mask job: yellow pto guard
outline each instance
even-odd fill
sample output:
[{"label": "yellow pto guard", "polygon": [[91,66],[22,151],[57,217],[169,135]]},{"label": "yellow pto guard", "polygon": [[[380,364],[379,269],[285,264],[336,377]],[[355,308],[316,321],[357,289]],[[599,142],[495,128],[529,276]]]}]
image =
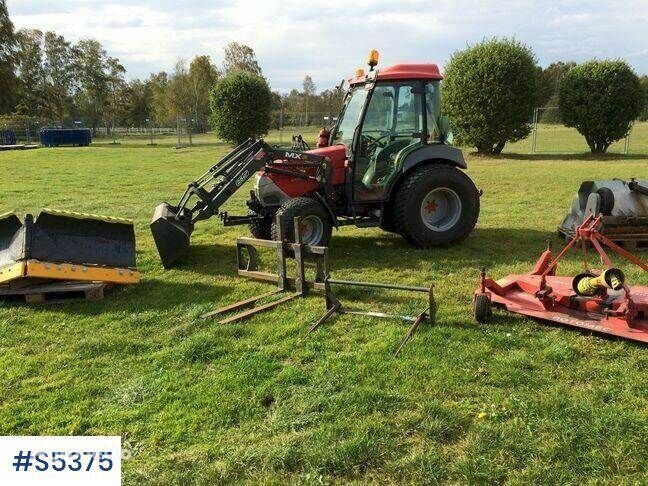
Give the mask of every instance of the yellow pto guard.
[{"label": "yellow pto guard", "polygon": [[27,214],[23,223],[15,214],[10,213],[0,216],[0,284],[24,278],[52,280],[79,281],[100,281],[121,284],[139,283],[141,277],[136,269],[135,236],[132,221],[123,219],[78,213],[49,210],[45,209],[35,220],[32,215]]}]

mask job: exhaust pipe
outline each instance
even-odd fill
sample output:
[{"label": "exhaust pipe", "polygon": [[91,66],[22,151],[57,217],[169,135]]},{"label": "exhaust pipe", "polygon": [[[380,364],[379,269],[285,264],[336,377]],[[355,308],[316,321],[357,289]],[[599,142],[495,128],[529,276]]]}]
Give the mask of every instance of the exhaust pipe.
[{"label": "exhaust pipe", "polygon": [[150,224],[150,228],[159,254],[163,265],[165,269],[170,268],[174,263],[188,252],[190,245],[190,237],[193,231],[194,227],[191,217],[184,214],[187,210],[181,210],[166,203],[162,203],[156,207]]}]

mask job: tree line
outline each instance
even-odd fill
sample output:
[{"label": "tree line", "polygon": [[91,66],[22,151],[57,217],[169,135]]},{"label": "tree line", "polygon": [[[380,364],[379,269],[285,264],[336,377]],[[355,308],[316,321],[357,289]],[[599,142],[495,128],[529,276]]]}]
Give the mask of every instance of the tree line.
[{"label": "tree line", "polygon": [[442,99],[443,113],[449,117],[449,122],[462,144],[475,147],[478,153],[499,154],[507,143],[522,140],[531,134],[531,117],[538,104],[558,107],[554,112],[564,126],[575,128],[585,139],[592,153],[605,153],[613,143],[627,136],[635,120],[645,113],[648,99],[647,78],[640,79],[624,60],[594,60],[581,63],[555,63],[543,70],[538,67],[535,55],[530,47],[512,39],[493,38],[485,40],[453,54],[446,67]]},{"label": "tree line", "polygon": [[[223,66],[217,67],[207,55],[198,55],[188,63],[181,58],[170,72],[162,71],[152,74],[146,79],[126,80],[126,70],[118,59],[109,55],[101,43],[92,39],[84,39],[73,43],[54,32],[44,32],[34,29],[23,29],[15,31],[7,10],[5,0],[0,0],[0,115],[13,115],[13,119],[22,117],[62,126],[73,126],[75,121],[81,121],[83,125],[95,129],[100,126],[121,127],[175,126],[178,120],[199,132],[208,131],[211,112],[209,94],[216,83],[230,72],[240,70],[259,76],[263,75],[252,47],[231,41],[224,49]],[[325,90],[318,94],[310,76],[305,76],[302,91],[294,89],[288,94],[272,93],[272,125],[313,123],[313,113],[335,114],[339,109],[343,96],[341,88]]]},{"label": "tree line", "polygon": [[[224,62],[217,67],[207,55],[200,55],[188,62],[180,59],[170,72],[161,71],[143,79],[126,80],[126,70],[117,58],[110,56],[98,41],[86,38],[73,44],[59,34],[31,29],[14,30],[4,0],[0,0],[0,115],[11,115],[12,119],[36,119],[42,123],[71,126],[78,121],[91,128],[118,126],[122,127],[175,126],[179,120],[196,132],[208,131],[214,116],[210,101],[213,88],[230,73],[243,72],[265,79],[253,49],[243,44],[231,42],[224,49]],[[557,61],[544,68],[538,66],[530,49],[525,46],[512,47],[501,43],[488,41],[475,46],[463,53],[456,53],[446,68],[447,79],[444,83],[444,104],[457,133],[465,139],[471,128],[471,120],[487,118],[478,114],[486,106],[493,108],[491,122],[472,143],[486,151],[498,151],[504,143],[528,136],[530,112],[536,106],[559,106],[559,89],[562,81],[577,63]],[[311,77],[306,75],[300,88],[286,93],[271,92],[267,127],[331,124],[342,104],[344,93],[342,86],[318,91]],[[540,121],[561,122],[561,111],[544,111]],[[509,56],[514,62],[506,62],[507,70],[500,68],[498,56]],[[515,84],[508,72],[517,65],[521,70]],[[638,81],[648,99],[648,75]],[[488,91],[483,80],[496,84]],[[464,83],[472,78],[476,89]],[[648,111],[644,110],[640,117],[648,120]],[[507,137],[497,133],[509,130]],[[487,74],[479,70],[492,69]]]}]

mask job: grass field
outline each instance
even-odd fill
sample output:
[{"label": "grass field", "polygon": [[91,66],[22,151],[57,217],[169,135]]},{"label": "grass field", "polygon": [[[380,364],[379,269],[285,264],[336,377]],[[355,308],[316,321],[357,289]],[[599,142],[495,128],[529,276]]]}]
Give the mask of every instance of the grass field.
[{"label": "grass field", "polygon": [[[637,345],[545,325],[499,312],[493,324],[477,327],[471,317],[471,296],[482,264],[496,277],[529,269],[549,237],[559,244],[555,231],[582,179],[648,177],[648,127],[636,127],[630,155],[594,159],[587,155],[528,155],[522,141],[497,159],[468,156],[469,174],[484,191],[480,221],[474,235],[454,248],[419,251],[408,247],[401,238],[373,229],[342,228],[330,244],[335,277],[422,285],[435,281],[439,305],[438,324],[422,328],[397,360],[390,354],[407,328],[402,323],[350,316],[338,317],[310,336],[305,329],[323,312],[323,300],[318,295],[294,302],[240,324],[221,326],[198,318],[204,312],[272,288],[236,278],[234,240],[245,228],[225,228],[214,218],[197,226],[190,255],[177,269],[163,271],[147,226],[155,204],[178,198],[189,180],[201,173],[228,149],[210,137],[198,138],[196,147],[173,151],[171,138],[148,148],[145,139],[79,149],[66,148],[0,153],[0,210],[35,211],[47,207],[127,217],[135,220],[143,284],[117,291],[102,301],[41,308],[0,304],[0,435],[121,435],[128,455],[123,467],[125,484],[213,484],[226,482],[319,484],[332,482],[517,484],[648,483],[648,418],[647,349]],[[418,306],[401,295],[346,293],[346,297],[372,297],[384,310],[409,313]],[[244,189],[224,208],[235,214],[244,209]],[[648,284],[648,275],[632,270],[627,277],[636,284]],[[563,270],[568,273],[579,271],[578,257],[572,254]]]}]

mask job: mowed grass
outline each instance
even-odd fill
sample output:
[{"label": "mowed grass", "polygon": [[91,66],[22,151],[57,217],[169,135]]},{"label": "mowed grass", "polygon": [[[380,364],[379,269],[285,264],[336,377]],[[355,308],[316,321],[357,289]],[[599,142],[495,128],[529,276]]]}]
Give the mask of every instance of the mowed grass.
[{"label": "mowed grass", "polygon": [[[323,297],[313,294],[241,323],[223,326],[198,318],[204,312],[271,289],[270,285],[237,279],[234,237],[248,233],[244,227],[224,228],[216,218],[197,224],[190,255],[175,270],[163,271],[147,227],[154,206],[164,200],[175,202],[189,182],[228,150],[209,136],[196,138],[197,147],[173,151],[173,139],[159,140],[159,146],[147,148],[145,139],[79,149],[67,148],[0,153],[0,211],[36,212],[46,207],[127,217],[135,220],[142,284],[118,290],[100,302],[41,307],[0,304],[0,435],[121,435],[127,456],[122,466],[125,484],[318,483],[582,483],[636,484],[648,482],[648,387],[646,377],[648,350],[640,345],[573,331],[498,312],[492,325],[474,325],[470,303],[481,265],[496,277],[529,269],[550,238],[559,246],[555,231],[583,179],[648,177],[648,151],[596,160],[587,155],[515,155],[515,145],[497,160],[468,155],[469,174],[484,191],[480,221],[474,234],[458,246],[427,251],[413,250],[400,237],[372,229],[342,228],[330,244],[334,277],[418,285],[435,282],[439,308],[437,325],[422,327],[397,360],[390,355],[408,327],[404,323],[345,315],[337,317],[309,336],[306,328],[324,312]],[[370,299],[374,308],[410,314],[424,305],[407,294],[376,292],[344,293],[345,300]],[[241,190],[225,208],[234,214],[244,211],[247,190]],[[572,254],[561,270],[569,275],[580,270],[578,254]],[[627,274],[631,283],[648,285],[648,274],[634,269]],[[648,132],[633,141],[647,147]]]}]

